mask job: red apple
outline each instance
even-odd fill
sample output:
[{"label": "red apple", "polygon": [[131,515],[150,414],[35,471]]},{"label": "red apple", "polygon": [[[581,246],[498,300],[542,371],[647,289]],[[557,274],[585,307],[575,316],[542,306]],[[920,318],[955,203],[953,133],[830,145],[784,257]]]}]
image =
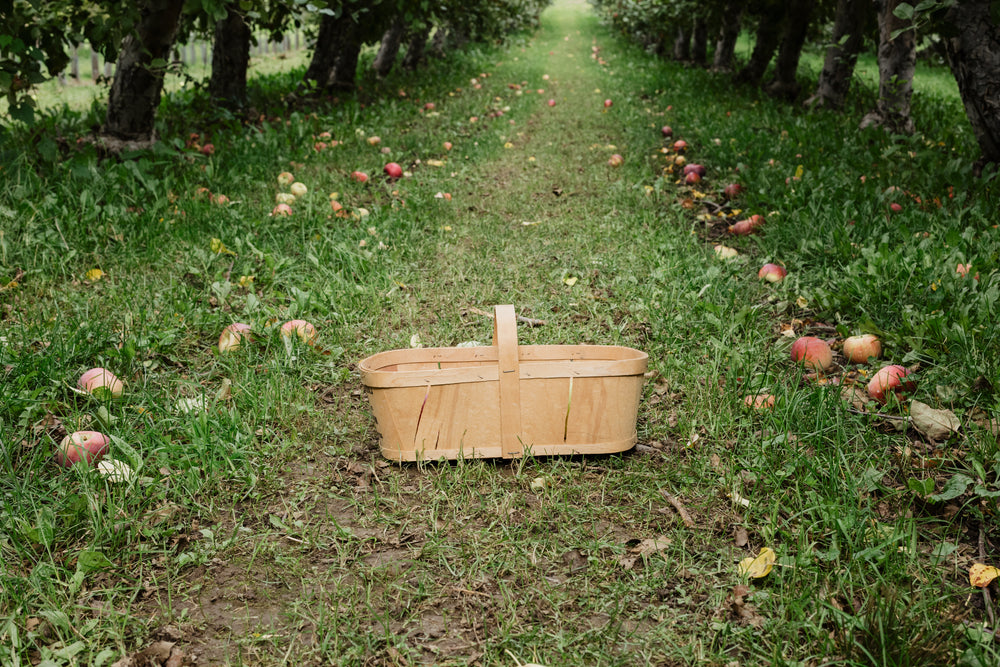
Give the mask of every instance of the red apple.
[{"label": "red apple", "polygon": [[687,185],[693,185],[698,183],[702,180],[700,175],[696,172],[691,171],[687,173],[684,180]]},{"label": "red apple", "polygon": [[392,179],[398,179],[403,175],[403,171],[400,165],[394,162],[390,162],[384,166],[383,172]]},{"label": "red apple", "polygon": [[302,341],[308,344],[312,344],[317,334],[315,327],[310,323],[304,320],[292,320],[283,324],[280,330],[282,337],[289,338],[295,334]]},{"label": "red apple", "polygon": [[604,108],[610,108],[613,104],[612,100],[607,98],[604,102]]},{"label": "red apple", "polygon": [[826,342],[818,338],[810,336],[802,336],[794,342],[791,349],[791,357],[794,362],[801,363],[808,368],[818,371],[824,371],[831,367],[833,359],[831,349]]},{"label": "red apple", "polygon": [[123,395],[124,383],[110,371],[100,367],[87,370],[78,381],[78,387],[84,391],[98,398],[117,398]]},{"label": "red apple", "polygon": [[739,196],[742,192],[743,188],[740,184],[736,183],[732,183],[723,188],[723,195],[729,199],[733,199]]},{"label": "red apple", "polygon": [[212,155],[214,152],[214,145],[210,143],[206,143],[201,147],[200,151],[203,155],[208,156]]},{"label": "red apple", "polygon": [[894,202],[890,204],[890,209],[894,212],[898,212],[902,211],[902,205],[898,203]]},{"label": "red apple", "polygon": [[435,103],[431,102],[429,102],[424,105],[424,110],[429,111],[431,111],[435,109]]},{"label": "red apple", "polygon": [[900,397],[905,393],[913,391],[917,385],[911,380],[904,380],[909,374],[909,370],[900,365],[887,365],[880,369],[871,379],[867,386],[868,395],[873,399],[885,404],[893,393]]},{"label": "red apple", "polygon": [[785,267],[772,263],[765,263],[759,271],[758,277],[769,282],[775,283],[779,282],[785,278],[787,274]]},{"label": "red apple", "polygon": [[77,431],[63,438],[56,454],[56,459],[59,464],[65,467],[69,467],[82,461],[88,464],[96,464],[106,453],[110,444],[109,438],[100,432],[92,431]]},{"label": "red apple", "polygon": [[553,107],[556,105],[556,100],[554,99],[549,99],[548,102],[548,106]]},{"label": "red apple", "polygon": [[367,181],[369,177],[366,173],[357,170],[350,173],[350,178],[356,182],[363,183]]},{"label": "red apple", "polygon": [[624,161],[622,156],[619,154],[613,154],[608,161],[609,166],[616,168],[622,166]]},{"label": "red apple", "polygon": [[662,136],[667,138],[672,137],[673,133],[672,127],[668,126],[663,126],[661,129]]},{"label": "red apple", "polygon": [[227,196],[223,194],[216,194],[212,199],[212,203],[220,206],[224,206],[230,204],[231,200]]},{"label": "red apple", "polygon": [[239,348],[244,339],[248,340],[252,340],[250,325],[244,323],[236,322],[225,327],[220,336],[218,343],[218,348],[221,353],[225,353]]},{"label": "red apple", "polygon": [[685,151],[688,147],[687,141],[682,140],[676,140],[673,145],[673,149],[677,152],[681,152]]},{"label": "red apple", "polygon": [[285,187],[289,186],[294,180],[294,176],[289,172],[282,172],[278,175],[277,180],[280,186]]},{"label": "red apple", "polygon": [[288,204],[284,203],[280,203],[274,207],[271,213],[271,216],[289,216],[293,214],[292,208]]},{"label": "red apple", "polygon": [[702,165],[695,163],[685,164],[683,171],[683,174],[686,175],[690,173],[697,173],[699,177],[704,177],[707,172],[706,168]]},{"label": "red apple", "polygon": [[445,141],[443,144],[443,148],[447,151],[449,151],[452,149],[453,145],[451,142]]},{"label": "red apple", "polygon": [[870,357],[879,357],[881,353],[881,344],[879,340],[875,335],[869,334],[853,336],[846,338],[843,345],[843,354],[850,361],[854,363],[866,363]]},{"label": "red apple", "polygon": [[754,233],[760,227],[749,220],[741,220],[729,226],[728,231],[734,235],[748,235]]}]

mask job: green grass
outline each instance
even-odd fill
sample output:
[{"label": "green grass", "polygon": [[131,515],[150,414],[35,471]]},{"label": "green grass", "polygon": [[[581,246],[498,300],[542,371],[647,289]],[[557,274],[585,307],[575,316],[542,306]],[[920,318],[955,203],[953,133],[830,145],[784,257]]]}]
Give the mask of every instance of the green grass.
[{"label": "green grass", "polygon": [[[908,139],[855,130],[857,117],[795,110],[747,90],[732,90],[726,78],[660,61],[611,39],[582,4],[566,1],[547,11],[539,34],[430,63],[421,73],[362,80],[362,94],[287,110],[277,106],[301,70],[261,77],[250,92],[263,118],[245,122],[212,110],[198,91],[173,92],[163,104],[159,149],[130,159],[102,159],[84,142],[90,112],[64,113],[34,131],[5,134],[0,221],[0,663],[109,664],[165,638],[205,664],[546,664],[987,665],[997,661],[979,593],[967,585],[981,532],[991,561],[1000,459],[989,425],[997,410],[995,185],[970,176],[977,150],[955,100],[932,92],[916,110],[921,136]],[[518,330],[523,344],[586,343],[628,345],[650,353],[650,370],[638,419],[640,450],[611,456],[394,464],[383,461],[355,362],[378,351],[408,347],[414,334],[427,346],[491,340],[491,322],[465,309],[506,302],[547,325]],[[886,361],[920,365],[917,399],[960,416],[962,433],[937,446],[899,424],[900,406],[851,411],[836,385],[806,377],[789,362],[785,328],[835,339],[861,329],[882,334]],[[133,483],[112,484],[91,470],[57,468],[51,454],[64,433],[85,428],[116,436],[109,456],[137,468]],[[698,198],[665,171],[663,124],[692,144],[687,157],[709,168]],[[73,391],[80,373],[99,364],[126,379],[125,397],[104,403]],[[289,218],[271,217],[278,173],[289,169],[310,189]],[[731,217],[706,221],[702,204],[735,179],[747,188]],[[286,345],[276,329],[293,317],[309,320],[319,329],[318,346]],[[214,350],[221,328],[236,320],[252,325],[255,339],[227,356]],[[746,583],[736,565],[767,545],[779,556],[769,576]],[[749,212],[767,217],[763,235],[733,239],[724,227]],[[790,277],[773,287],[755,278],[765,260],[786,264]],[[765,389],[778,397],[774,411],[747,412],[742,398]],[[643,558],[630,551],[642,541],[665,536],[670,545]],[[378,176],[391,158],[413,174],[394,184]],[[694,528],[685,527],[661,492],[676,495],[693,516]],[[217,148],[210,158],[183,147],[192,131]],[[333,191],[348,211],[369,210],[368,217],[335,217],[328,201]],[[862,383],[865,369],[842,363],[832,378]],[[711,246],[720,241],[741,250],[732,262],[717,261]],[[199,186],[234,200],[225,208],[195,197]],[[314,136],[325,130],[344,143],[317,153]],[[958,261],[971,263],[979,281],[953,274]],[[363,186],[347,178],[357,168],[374,176]],[[618,171],[606,164],[615,151],[626,158]]]}]

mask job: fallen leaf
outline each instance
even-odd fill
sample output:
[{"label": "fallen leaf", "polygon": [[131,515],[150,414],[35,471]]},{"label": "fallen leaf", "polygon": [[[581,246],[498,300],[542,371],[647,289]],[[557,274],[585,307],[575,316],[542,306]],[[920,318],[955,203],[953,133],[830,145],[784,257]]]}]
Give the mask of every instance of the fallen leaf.
[{"label": "fallen leaf", "polygon": [[930,440],[937,441],[946,439],[959,430],[961,423],[952,410],[940,410],[932,408],[928,405],[919,401],[913,400],[910,406],[910,413],[913,426],[921,433]]},{"label": "fallen leaf", "polygon": [[770,547],[763,547],[756,557],[749,557],[742,560],[738,566],[739,575],[753,578],[761,578],[770,573],[776,560],[776,554]]},{"label": "fallen leaf", "polygon": [[747,545],[749,540],[748,534],[747,530],[743,527],[737,527],[734,533],[734,542],[737,547],[743,547]]},{"label": "fallen leaf", "polygon": [[645,559],[650,555],[667,548],[671,545],[671,540],[665,536],[661,536],[654,538],[648,538],[637,542],[628,549],[628,554],[617,559],[620,565],[627,569],[631,569],[639,559]]},{"label": "fallen leaf", "polygon": [[579,278],[575,276],[571,276],[566,278],[562,281],[568,286],[572,286],[576,284]]},{"label": "fallen leaf", "polygon": [[93,268],[95,269],[88,270],[85,275],[88,280],[93,281],[97,281],[101,279],[105,275],[103,271],[98,268]]},{"label": "fallen leaf", "polygon": [[1000,570],[996,567],[984,565],[986,564],[975,563],[971,566],[969,576],[970,584],[974,587],[983,588],[987,586],[1000,575]]}]

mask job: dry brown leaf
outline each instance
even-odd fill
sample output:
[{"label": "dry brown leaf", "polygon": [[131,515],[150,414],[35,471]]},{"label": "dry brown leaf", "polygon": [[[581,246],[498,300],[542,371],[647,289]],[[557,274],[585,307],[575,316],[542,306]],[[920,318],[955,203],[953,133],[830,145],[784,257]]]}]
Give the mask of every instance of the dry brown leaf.
[{"label": "dry brown leaf", "polygon": [[913,400],[910,406],[910,414],[913,425],[919,432],[932,441],[945,440],[953,434],[958,432],[961,422],[951,410],[940,410],[932,408],[928,405],[919,401]]},{"label": "dry brown leaf", "polygon": [[737,547],[743,547],[747,545],[749,540],[748,532],[744,527],[740,526],[741,527],[737,527],[734,533],[734,542]]}]

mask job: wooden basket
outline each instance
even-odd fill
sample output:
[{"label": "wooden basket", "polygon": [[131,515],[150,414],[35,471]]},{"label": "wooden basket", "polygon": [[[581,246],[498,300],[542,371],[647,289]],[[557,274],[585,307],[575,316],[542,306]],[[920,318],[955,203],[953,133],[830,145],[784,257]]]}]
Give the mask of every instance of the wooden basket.
[{"label": "wooden basket", "polygon": [[514,306],[495,307],[493,347],[439,348],[395,350],[372,355],[358,363],[362,380],[367,389],[381,439],[382,454],[390,460],[403,461],[493,457],[514,458],[529,452],[534,455],[558,455],[619,452],[631,448],[636,443],[636,419],[649,355],[641,351],[619,346],[565,345],[518,346]]}]

